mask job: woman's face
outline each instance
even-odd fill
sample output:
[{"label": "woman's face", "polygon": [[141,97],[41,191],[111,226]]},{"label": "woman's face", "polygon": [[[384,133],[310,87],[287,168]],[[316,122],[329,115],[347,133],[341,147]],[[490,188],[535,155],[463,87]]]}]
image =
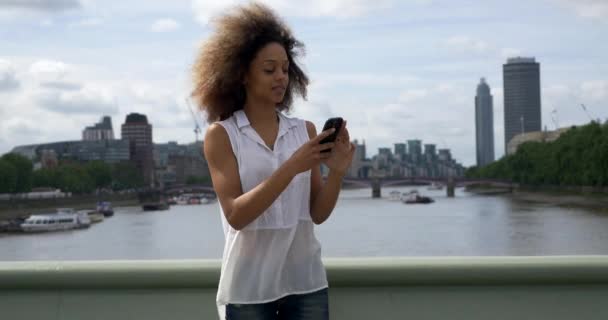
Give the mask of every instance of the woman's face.
[{"label": "woman's face", "polygon": [[283,46],[274,42],[268,44],[260,49],[251,63],[247,72],[244,78],[244,85],[247,92],[247,97],[256,101],[270,102],[276,105],[282,102],[285,94],[289,79],[288,74],[289,63],[287,54]]}]

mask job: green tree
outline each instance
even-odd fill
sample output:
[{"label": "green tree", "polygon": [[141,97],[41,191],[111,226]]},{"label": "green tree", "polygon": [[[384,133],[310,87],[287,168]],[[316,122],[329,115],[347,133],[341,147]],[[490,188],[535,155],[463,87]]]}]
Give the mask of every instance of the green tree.
[{"label": "green tree", "polygon": [[80,165],[68,164],[70,165],[63,165],[58,168],[58,186],[62,191],[66,191],[78,194],[91,193],[94,189],[94,181],[88,174],[84,167]]},{"label": "green tree", "polygon": [[32,174],[33,166],[31,161],[25,157],[21,155],[14,153],[10,153],[3,155],[1,159],[7,161],[13,165],[17,176],[17,181],[14,193],[15,192],[19,193],[22,192],[27,192],[31,191],[31,186]]},{"label": "green tree", "polygon": [[0,158],[0,193],[14,193],[17,187],[18,176],[15,168],[12,163],[6,160]]},{"label": "green tree", "polygon": [[143,177],[141,173],[132,163],[126,162],[121,162],[113,165],[112,170],[112,188],[115,190],[121,190],[126,189],[137,188],[143,186],[144,182]]},{"label": "green tree", "polygon": [[91,161],[86,164],[85,167],[87,173],[92,179],[94,183],[95,188],[103,188],[111,186],[112,180],[112,167],[109,165],[101,161]]},{"label": "green tree", "polygon": [[209,177],[195,176],[188,176],[186,180],[186,184],[189,185],[203,184],[207,184],[210,182],[210,178]]},{"label": "green tree", "polygon": [[32,179],[32,186],[37,188],[42,187],[47,187],[60,188],[59,185],[58,169],[54,168],[43,168],[33,172]]},{"label": "green tree", "polygon": [[467,176],[479,178],[493,178],[506,179],[526,185],[601,186],[608,186],[608,121],[602,125],[597,122],[593,122],[584,126],[572,128],[560,136],[555,142],[527,142],[519,146],[517,152],[481,168],[471,167],[467,172]]}]

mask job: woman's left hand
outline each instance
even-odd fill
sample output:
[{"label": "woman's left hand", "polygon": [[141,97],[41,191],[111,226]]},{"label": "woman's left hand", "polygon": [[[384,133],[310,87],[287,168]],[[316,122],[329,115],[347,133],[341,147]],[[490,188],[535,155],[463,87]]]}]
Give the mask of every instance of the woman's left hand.
[{"label": "woman's left hand", "polygon": [[335,144],[327,158],[324,159],[323,162],[328,168],[341,176],[345,176],[346,172],[350,166],[355,152],[355,145],[351,143],[348,131],[346,127],[346,121],[344,121],[341,128],[339,133],[335,141]]}]

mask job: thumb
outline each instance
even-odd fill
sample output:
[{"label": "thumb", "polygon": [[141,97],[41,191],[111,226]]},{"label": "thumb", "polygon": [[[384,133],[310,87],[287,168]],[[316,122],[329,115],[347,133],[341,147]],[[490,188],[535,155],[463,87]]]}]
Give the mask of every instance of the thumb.
[{"label": "thumb", "polygon": [[317,143],[321,141],[321,140],[335,132],[335,130],[334,128],[330,128],[330,129],[324,131],[319,134],[311,140],[311,143]]}]

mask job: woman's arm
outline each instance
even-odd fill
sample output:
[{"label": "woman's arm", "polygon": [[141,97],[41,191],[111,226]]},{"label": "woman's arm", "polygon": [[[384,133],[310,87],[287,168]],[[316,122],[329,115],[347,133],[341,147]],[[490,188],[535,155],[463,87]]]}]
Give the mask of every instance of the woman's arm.
[{"label": "woman's arm", "polygon": [[208,129],[204,141],[204,154],[209,166],[212,182],[228,223],[236,230],[241,230],[268,209],[271,205],[285,189],[296,174],[307,170],[314,165],[315,153],[318,163],[320,159],[320,151],[331,146],[322,147],[318,146],[319,140],[332,133],[329,130],[321,134],[301,148],[287,161],[282,165],[269,177],[254,188],[246,193],[242,191],[236,158],[232,150],[228,134],[220,124],[212,124]]},{"label": "woman's arm", "polygon": [[[326,182],[323,184],[319,165],[312,167],[311,171],[310,214],[312,219],[315,224],[320,224],[327,220],[334,208],[341,188],[342,180],[351,161],[354,153],[354,147],[350,143],[348,135],[346,131],[345,125],[344,125],[339,135],[342,143],[346,142],[348,146],[346,151],[339,155],[333,155],[337,150],[332,150],[332,156],[335,157],[339,156],[343,158],[338,161],[342,163],[334,169],[330,169]],[[313,123],[306,121],[309,137],[316,137],[316,129]],[[336,141],[336,149],[341,142]]]}]

